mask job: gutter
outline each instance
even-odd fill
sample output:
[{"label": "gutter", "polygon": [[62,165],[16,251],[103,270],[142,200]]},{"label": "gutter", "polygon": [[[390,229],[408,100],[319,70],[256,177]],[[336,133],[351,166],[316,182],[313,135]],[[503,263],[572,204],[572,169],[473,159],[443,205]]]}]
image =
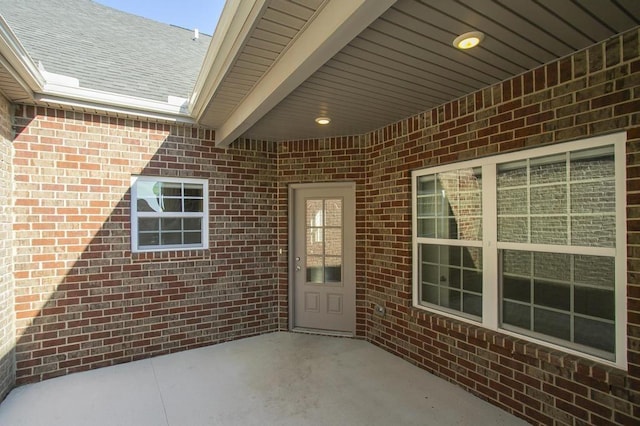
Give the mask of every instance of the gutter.
[{"label": "gutter", "polygon": [[4,18],[0,14],[0,66],[4,67],[25,92],[29,96],[27,100],[40,104],[58,105],[74,109],[99,111],[111,114],[126,115],[150,119],[161,120],[186,124],[196,124],[195,120],[189,115],[188,100],[169,96],[167,102],[156,101],[142,98],[95,90],[81,87],[78,80],[74,78],[48,72],[35,64]]}]

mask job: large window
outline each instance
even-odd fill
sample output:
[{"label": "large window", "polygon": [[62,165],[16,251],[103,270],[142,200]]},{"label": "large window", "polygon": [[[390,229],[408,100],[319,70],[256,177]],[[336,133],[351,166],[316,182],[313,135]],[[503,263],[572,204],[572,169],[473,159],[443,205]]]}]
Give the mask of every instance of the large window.
[{"label": "large window", "polygon": [[624,368],[626,311],[625,170],[624,151],[625,133],[512,153],[451,165],[413,171],[414,306],[481,324],[489,328],[610,362]]},{"label": "large window", "polygon": [[208,181],[198,179],[184,179],[137,176],[132,178],[131,192],[132,236],[132,251],[136,252],[202,248],[208,248]]}]

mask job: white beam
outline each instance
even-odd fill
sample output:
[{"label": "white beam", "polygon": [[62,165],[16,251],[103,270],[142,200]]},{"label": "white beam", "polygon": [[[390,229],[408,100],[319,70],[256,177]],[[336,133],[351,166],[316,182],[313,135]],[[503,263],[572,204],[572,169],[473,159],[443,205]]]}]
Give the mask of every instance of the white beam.
[{"label": "white beam", "polygon": [[228,74],[253,30],[266,8],[267,0],[227,0],[215,30],[193,90],[190,101],[190,115],[199,121],[220,84]]},{"label": "white beam", "polygon": [[330,59],[396,2],[396,0],[329,0],[293,43],[268,71],[249,94],[243,100],[229,117],[216,131],[216,146],[226,147],[245,132]]}]

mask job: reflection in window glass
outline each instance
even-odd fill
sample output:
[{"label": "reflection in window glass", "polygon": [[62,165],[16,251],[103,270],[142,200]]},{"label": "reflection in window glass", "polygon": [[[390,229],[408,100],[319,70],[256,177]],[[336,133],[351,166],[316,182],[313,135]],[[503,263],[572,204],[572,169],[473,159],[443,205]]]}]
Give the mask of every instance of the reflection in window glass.
[{"label": "reflection in window glass", "polygon": [[306,245],[306,277],[308,283],[342,283],[342,270],[343,254],[342,203],[342,199],[309,199],[305,201]]},{"label": "reflection in window glass", "polygon": [[165,178],[137,177],[132,180],[132,216],[134,235],[132,239],[133,251],[139,251],[173,249],[178,248],[205,248],[208,242],[204,237],[207,231],[207,216],[205,212],[205,197],[207,185],[205,180]]},{"label": "reflection in window glass", "polygon": [[419,246],[421,254],[421,262],[419,271],[421,287],[420,299],[423,304],[430,304],[465,314],[471,318],[478,319],[482,317],[482,264],[481,249],[474,247],[470,248],[457,246],[422,244]]}]

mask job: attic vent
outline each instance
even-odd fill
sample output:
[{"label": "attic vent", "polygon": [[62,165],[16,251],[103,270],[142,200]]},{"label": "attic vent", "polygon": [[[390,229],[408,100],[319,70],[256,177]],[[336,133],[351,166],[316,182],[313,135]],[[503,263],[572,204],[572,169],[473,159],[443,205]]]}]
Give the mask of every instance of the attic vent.
[{"label": "attic vent", "polygon": [[193,40],[195,40],[199,39],[199,31],[196,27],[196,29],[194,29],[194,33]]}]

